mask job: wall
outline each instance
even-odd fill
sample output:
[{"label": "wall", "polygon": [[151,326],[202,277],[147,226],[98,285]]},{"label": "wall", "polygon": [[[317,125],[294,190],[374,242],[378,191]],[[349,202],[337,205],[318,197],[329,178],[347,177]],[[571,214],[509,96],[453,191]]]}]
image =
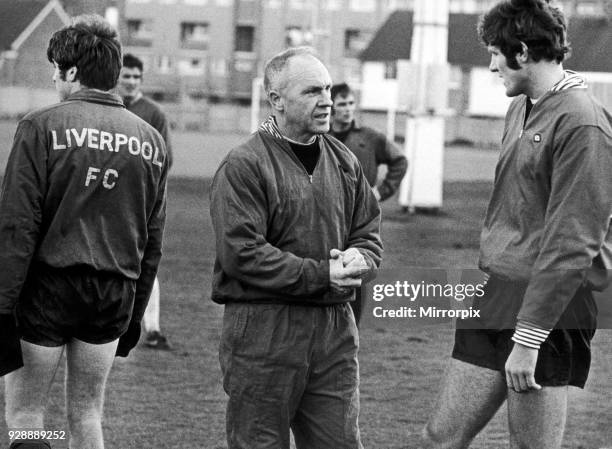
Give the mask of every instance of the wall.
[{"label": "wall", "polygon": [[[233,42],[232,35],[233,26],[231,1],[226,4],[210,1],[205,5],[195,5],[176,2],[159,3],[154,1],[126,4],[125,19],[151,20],[153,35],[150,46],[130,46],[126,36],[122,36],[125,52],[133,53],[145,61],[144,91],[153,92],[169,92],[176,95],[182,90],[208,92],[209,88],[215,95],[223,96],[227,94],[228,64]],[[181,29],[181,22],[203,22],[208,23],[209,42],[206,50],[182,48],[180,39]],[[178,77],[178,59],[191,57],[204,59],[206,66],[206,76],[190,76]],[[166,56],[172,60],[173,65],[168,73],[161,73],[157,65],[160,58]]]},{"label": "wall", "polygon": [[18,86],[26,86],[32,88],[46,88],[53,87],[52,77],[53,73],[53,65],[47,60],[46,51],[50,39],[53,33],[64,26],[58,15],[53,10],[26,40],[18,50],[18,56],[14,62],[13,71],[13,79],[8,82],[9,85]]},{"label": "wall", "polygon": [[59,101],[57,92],[53,89],[48,89],[21,87],[4,87],[0,86],[0,118],[10,118],[19,117],[34,109],[53,104]]}]

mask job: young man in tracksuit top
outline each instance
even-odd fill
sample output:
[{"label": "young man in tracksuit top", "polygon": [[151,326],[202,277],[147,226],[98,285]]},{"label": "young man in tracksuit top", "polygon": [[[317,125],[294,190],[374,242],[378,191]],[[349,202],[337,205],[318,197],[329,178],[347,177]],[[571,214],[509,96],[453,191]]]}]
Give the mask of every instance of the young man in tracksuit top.
[{"label": "young man in tracksuit top", "polygon": [[[85,16],[55,33],[50,41],[47,54],[55,69],[53,80],[61,102],[26,115],[18,124],[3,183],[0,204],[0,311],[4,331],[16,321],[18,332],[4,335],[2,374],[15,369],[5,376],[6,419],[9,430],[44,430],[43,415],[49,389],[65,348],[66,352],[66,401],[71,448],[103,448],[101,418],[105,383],[115,355],[125,356],[138,340],[142,315],[155,278],[160,257],[165,215],[165,185],[168,166],[164,142],[158,132],[125,109],[119,97],[109,92],[116,85],[121,65],[121,48],[115,31],[99,16]],[[4,342],[8,340],[13,342],[11,354]],[[39,447],[49,447],[39,440]],[[19,447],[20,442],[13,442],[12,447]]]},{"label": "young man in tracksuit top", "polygon": [[266,65],[264,85],[274,113],[247,142],[233,150],[221,164],[214,178],[211,193],[211,215],[216,238],[216,255],[211,299],[225,305],[220,351],[224,388],[229,397],[226,420],[229,449],[264,448],[289,449],[291,428],[298,449],[360,449],[357,348],[358,340],[356,324],[349,304],[363,276],[372,275],[380,263],[382,250],[379,234],[380,209],[355,156],[335,139],[324,135],[329,129],[331,79],[325,67],[306,47],[281,52]]},{"label": "young man in tracksuit top", "polygon": [[507,398],[511,448],[556,449],[561,448],[567,410],[568,386],[583,387],[588,375],[591,357],[590,344],[596,328],[596,308],[591,291],[606,287],[606,276],[612,267],[612,233],[610,227],[612,210],[612,116],[590,96],[583,79],[574,72],[564,71],[561,64],[567,52],[566,23],[561,11],[542,0],[511,0],[500,3],[484,16],[479,27],[479,33],[491,56],[490,70],[502,78],[508,96],[515,97],[507,112],[500,158],[496,170],[494,187],[481,236],[480,268],[490,275],[483,297],[474,301],[473,307],[480,310],[482,317],[457,327],[453,359],[438,407],[425,430],[425,438],[432,448],[465,448]]},{"label": "young man in tracksuit top", "polygon": [[[155,102],[144,96],[141,90],[143,78],[143,62],[132,54],[123,54],[123,64],[120,74],[117,89],[127,109],[145,121],[156,129],[165,141],[169,169],[172,165],[172,152],[168,120],[159,106]],[[143,325],[145,333],[144,344],[148,347],[161,350],[170,350],[171,348],[165,335],[162,334],[160,324],[160,305],[161,295],[159,281],[156,277],[143,319]]]}]

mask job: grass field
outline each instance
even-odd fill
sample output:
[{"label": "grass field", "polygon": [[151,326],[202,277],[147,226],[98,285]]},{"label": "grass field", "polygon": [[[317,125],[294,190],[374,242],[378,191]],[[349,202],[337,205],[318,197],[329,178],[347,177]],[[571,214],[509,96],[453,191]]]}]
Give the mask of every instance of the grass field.
[{"label": "grass field", "polygon": [[[225,396],[222,390],[217,354],[222,308],[208,300],[214,253],[214,245],[208,210],[208,180],[172,179],[169,186],[170,195],[164,257],[160,271],[162,290],[162,326],[176,348],[171,352],[155,352],[139,346],[128,359],[117,359],[107,389],[104,426],[107,448],[154,448],[225,449],[224,418]],[[408,449],[416,447],[416,436],[432,409],[451,347],[452,331],[447,327],[388,329],[379,326],[362,328],[360,357],[361,373],[361,425],[364,447],[375,449]],[[475,267],[479,229],[490,187],[489,183],[446,183],[444,210],[439,216],[403,214],[394,200],[384,204],[383,237],[386,249],[384,266],[396,268],[410,266],[435,267]],[[586,391],[572,391],[572,403],[568,419],[565,448],[597,449],[612,446],[612,332],[599,330],[595,340],[592,373]],[[505,416],[502,410],[472,447],[479,449],[494,449],[507,447]],[[60,372],[53,386],[48,409],[47,429],[65,430],[62,384],[63,372]],[[0,425],[0,445],[7,445],[7,434],[3,421]],[[55,448],[66,448],[66,443],[59,443]]]},{"label": "grass field", "polygon": [[[175,177],[203,178],[212,177],[216,168],[229,150],[243,141],[247,135],[243,133],[223,133],[173,132],[172,137],[174,157],[174,162],[170,176]],[[466,147],[451,147],[446,149],[444,157],[444,179],[456,181],[467,180],[492,180],[498,152]],[[0,177],[4,170],[17,124],[15,120],[0,120]]]},{"label": "grass field", "polygon": [[[155,448],[225,449],[224,420],[225,396],[222,390],[217,351],[222,308],[209,300],[214,248],[208,208],[208,179],[227,150],[243,139],[244,135],[181,133],[174,136],[175,164],[169,186],[168,220],[163,261],[160,270],[162,286],[162,326],[176,348],[173,352],[155,352],[139,346],[128,359],[117,359],[110,378],[107,392],[104,425],[107,448]],[[432,409],[451,347],[452,331],[448,326],[404,328],[365,325],[361,331],[361,428],[365,447],[375,449],[410,449],[416,447],[416,437]],[[491,182],[446,182],[441,215],[409,215],[402,212],[393,198],[384,204],[383,238],[386,248],[383,268],[425,267],[472,268],[476,266],[479,232]],[[599,330],[594,343],[592,372],[586,391],[573,391],[564,448],[573,449],[612,448],[612,330]],[[445,151],[445,180],[491,180],[496,153],[457,147]],[[505,415],[502,409],[472,446],[477,449],[495,449],[507,447]],[[47,429],[66,430],[62,392],[62,371],[54,383],[48,408]],[[4,168],[16,123],[11,121],[0,121],[0,176]],[[0,419],[0,446],[8,444],[4,422]],[[0,410],[3,414],[3,395],[0,391]],[[55,448],[65,448],[67,444],[59,443]]]}]

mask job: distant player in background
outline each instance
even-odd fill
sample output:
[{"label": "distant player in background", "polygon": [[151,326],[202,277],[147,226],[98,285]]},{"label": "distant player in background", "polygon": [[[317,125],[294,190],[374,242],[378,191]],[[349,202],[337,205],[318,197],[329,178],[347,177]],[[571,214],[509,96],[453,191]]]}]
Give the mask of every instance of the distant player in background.
[{"label": "distant player in background", "polygon": [[[407,170],[408,161],[398,148],[381,133],[371,128],[358,124],[355,119],[356,99],[351,88],[345,83],[332,85],[331,94],[333,103],[330,134],[342,142],[357,156],[369,184],[372,188],[378,201],[384,201],[393,195],[398,188]],[[360,287],[356,293],[356,300],[350,303],[353,309],[357,323],[359,324],[362,312],[363,300]],[[380,165],[387,165],[387,172],[384,178],[378,183],[378,169]]]},{"label": "distant player in background", "polygon": [[[390,141],[381,133],[371,128],[361,125],[355,120],[356,102],[355,96],[351,88],[345,83],[333,85],[331,93],[333,104],[330,134],[346,145],[358,158],[368,182],[373,189],[376,197],[379,201],[383,201],[392,196],[397,190],[406,172],[408,164],[407,160],[395,144]],[[378,183],[378,169],[380,165],[387,165],[387,172],[384,178]]]},{"label": "distant player in background", "polygon": [[20,435],[21,441],[12,441],[11,448],[50,448],[49,444],[33,434],[44,430],[44,415],[50,389],[64,352],[66,356],[66,404],[70,449],[100,449],[104,447],[101,425],[105,386],[115,355],[126,356],[138,341],[143,313],[153,285],[161,255],[162,237],[165,221],[167,159],[164,141],[152,127],[126,110],[119,96],[110,91],[115,88],[121,68],[121,48],[116,32],[100,16],[84,16],[53,34],[47,49],[47,57],[54,67],[53,81],[60,98],[60,103],[29,113],[19,123],[7,165],[0,198],[0,373],[5,375],[6,427],[13,431],[32,431]]},{"label": "distant player in background", "polygon": [[481,18],[478,31],[491,56],[490,70],[501,77],[508,97],[515,97],[508,109],[494,185],[481,236],[479,267],[490,276],[483,297],[474,300],[473,309],[480,310],[482,319],[458,320],[451,363],[438,405],[424,431],[426,448],[466,448],[507,399],[510,449],[559,449],[562,445],[569,397],[568,386],[583,388],[588,376],[591,358],[591,340],[595,332],[597,309],[591,291],[606,287],[605,273],[612,269],[612,232],[610,226],[612,211],[612,116],[592,98],[582,77],[561,67],[568,49],[566,22],[562,12],[545,0],[512,0],[499,3]]},{"label": "distant player in background", "polygon": [[[168,155],[169,168],[172,164],[172,152],[168,121],[160,107],[153,101],[143,95],[141,88],[143,77],[143,64],[140,59],[130,54],[125,54],[123,58],[123,66],[121,70],[118,86],[118,90],[127,109],[146,121],[160,133],[165,142]],[[167,337],[162,334],[160,327],[160,287],[158,278],[156,276],[151,295],[143,320],[145,335],[144,344],[148,347],[155,349],[166,350],[171,350]]]}]

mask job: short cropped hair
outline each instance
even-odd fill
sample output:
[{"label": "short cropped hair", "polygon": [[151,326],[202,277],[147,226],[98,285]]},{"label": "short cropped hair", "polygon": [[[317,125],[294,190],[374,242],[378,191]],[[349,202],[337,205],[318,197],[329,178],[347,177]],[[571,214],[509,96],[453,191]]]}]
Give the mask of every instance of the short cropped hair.
[{"label": "short cropped hair", "polygon": [[122,63],[121,47],[117,33],[100,15],[82,15],[74,18],[72,24],[55,32],[51,38],[47,50],[47,57],[50,62],[55,62],[60,70],[61,75],[64,80],[66,71],[72,67],[77,67],[76,78],[83,86],[108,91],[116,86]]},{"label": "short cropped hair", "polygon": [[123,56],[123,67],[130,68],[138,68],[142,73],[143,71],[143,64],[142,60],[132,54],[128,53]]},{"label": "short cropped hair", "polygon": [[481,41],[486,45],[497,46],[506,58],[509,67],[516,70],[520,67],[516,59],[516,54],[522,51],[521,41],[526,44],[529,56],[536,62],[541,60],[554,61],[561,63],[570,49],[567,39],[567,22],[561,10],[551,5],[549,0],[504,0],[496,5],[481,17],[478,26],[478,34]]},{"label": "short cropped hair", "polygon": [[333,102],[337,96],[346,97],[351,94],[353,94],[353,91],[347,83],[340,83],[332,86],[331,91],[331,98]]},{"label": "short cropped hair", "polygon": [[310,55],[320,60],[315,50],[311,47],[305,46],[295,47],[287,49],[271,58],[266,64],[264,70],[264,89],[267,95],[273,88],[278,88],[277,84],[280,76],[287,66],[289,59],[296,56],[303,55]]}]

